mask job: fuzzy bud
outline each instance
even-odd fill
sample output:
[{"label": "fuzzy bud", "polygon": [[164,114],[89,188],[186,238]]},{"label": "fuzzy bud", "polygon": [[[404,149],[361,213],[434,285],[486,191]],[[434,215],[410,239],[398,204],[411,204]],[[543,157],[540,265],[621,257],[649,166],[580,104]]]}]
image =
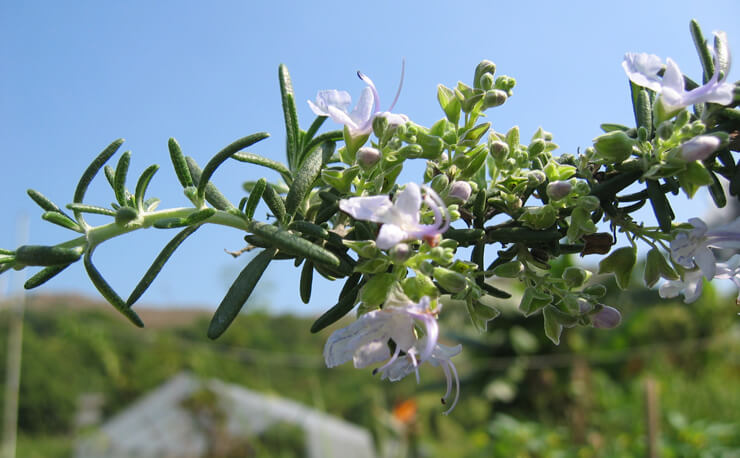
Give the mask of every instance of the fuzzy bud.
[{"label": "fuzzy bud", "polygon": [[407,260],[408,260],[412,253],[410,248],[408,244],[404,243],[398,243],[389,250],[389,255],[392,261],[397,264],[401,264]]},{"label": "fuzzy bud", "polygon": [[465,181],[456,181],[451,184],[448,196],[450,199],[460,203],[463,203],[467,202],[471,195],[472,191],[471,185]]},{"label": "fuzzy bud", "polygon": [[719,147],[721,143],[720,139],[714,136],[708,135],[699,135],[680,146],[680,154],[683,159],[687,161],[703,160],[709,158]]},{"label": "fuzzy bud", "polygon": [[610,329],[619,325],[621,321],[621,313],[616,309],[610,306],[602,305],[602,308],[591,316],[593,326],[597,328]]},{"label": "fuzzy bud", "polygon": [[358,150],[357,155],[357,160],[360,166],[366,169],[370,168],[377,164],[381,157],[381,153],[378,149],[371,147],[363,147]]},{"label": "fuzzy bud", "polygon": [[548,184],[546,190],[548,197],[556,201],[562,199],[568,195],[572,191],[572,186],[569,182],[565,181],[555,181]]}]

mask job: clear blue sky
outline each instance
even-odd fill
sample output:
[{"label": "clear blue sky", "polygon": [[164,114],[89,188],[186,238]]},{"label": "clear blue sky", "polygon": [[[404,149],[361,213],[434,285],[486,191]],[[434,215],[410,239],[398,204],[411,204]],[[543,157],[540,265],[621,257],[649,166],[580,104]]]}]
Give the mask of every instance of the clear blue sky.
[{"label": "clear blue sky", "polygon": [[[516,77],[515,95],[504,107],[490,111],[489,119],[499,132],[518,124],[528,137],[540,126],[553,133],[562,153],[588,147],[601,122],[633,123],[626,78],[619,64],[625,51],[645,51],[676,60],[683,71],[698,78],[699,67],[688,31],[689,19],[698,18],[708,36],[712,30],[726,30],[732,51],[740,52],[740,3],[736,1],[500,2],[491,0],[450,2],[250,2],[244,1],[0,2],[0,170],[2,174],[0,247],[12,248],[16,246],[15,221],[22,214],[30,216],[32,243],[51,244],[65,240],[70,233],[40,220],[41,211],[25,195],[26,188],[35,188],[61,205],[70,202],[76,181],[91,159],[114,138],[126,138],[123,150],[131,150],[133,178],[152,162],[161,165],[149,192],[162,199],[161,207],[186,205],[168,161],[167,138],[176,137],[185,151],[203,164],[215,152],[238,137],[262,130],[274,135],[251,151],[282,161],[284,140],[276,66],[284,62],[291,71],[303,128],[314,119],[305,101],[321,89],[347,89],[356,99],[364,84],[354,76],[358,68],[374,79],[385,105],[391,101],[398,81],[401,58],[407,61],[405,86],[396,110],[427,126],[442,116],[436,102],[436,85],[471,80],[474,67],[483,58],[494,60],[500,73]],[[234,260],[222,251],[240,249],[244,240],[236,231],[207,226],[186,242],[143,298],[141,303],[215,306],[246,259]],[[95,251],[98,267],[122,295],[127,295],[172,233],[150,230],[107,243]],[[314,285],[314,298],[308,306],[301,304],[297,294],[298,271],[284,261],[270,266],[259,294],[276,310],[317,312],[333,304],[339,285],[320,279]],[[213,180],[235,203],[244,195],[240,183],[263,176],[264,170],[237,163],[219,170]],[[46,292],[69,290],[96,295],[81,265],[75,265],[43,287]],[[88,193],[90,203],[106,205],[114,199],[102,175]],[[684,206],[678,210],[682,220],[702,211],[700,206]],[[729,77],[738,80],[737,68]]]}]

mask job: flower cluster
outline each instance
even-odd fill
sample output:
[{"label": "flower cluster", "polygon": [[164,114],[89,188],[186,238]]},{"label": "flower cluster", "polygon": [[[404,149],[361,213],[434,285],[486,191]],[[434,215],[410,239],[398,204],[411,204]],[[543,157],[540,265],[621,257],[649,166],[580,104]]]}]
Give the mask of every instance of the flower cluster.
[{"label": "flower cluster", "polygon": [[740,271],[737,267],[740,263],[740,255],[735,255],[726,263],[718,263],[712,249],[740,249],[740,217],[725,225],[709,229],[705,222],[699,218],[691,218],[689,222],[693,228],[689,231],[679,232],[671,242],[671,255],[674,261],[688,270],[684,274],[682,280],[667,281],[660,288],[660,297],[674,297],[683,292],[685,302],[689,303],[695,301],[701,294],[704,277],[710,281],[715,278],[732,280],[740,289]]},{"label": "flower cluster", "polygon": [[[419,381],[418,367],[427,362],[434,366],[441,366],[447,378],[447,391],[443,399],[443,403],[450,395],[453,374],[458,390],[454,401],[447,413],[451,412],[457,402],[459,391],[459,381],[455,367],[450,359],[461,352],[461,346],[447,347],[437,343],[439,333],[436,318],[439,308],[433,308],[429,297],[424,296],[419,303],[386,303],[383,308],[363,314],[352,324],[336,331],[329,337],[324,350],[324,358],[328,367],[334,367],[351,360],[356,368],[363,368],[384,361],[383,365],[375,369],[372,373],[381,373],[381,378],[397,381],[414,372]],[[416,328],[418,323],[425,334],[422,338],[417,337]],[[395,349],[391,355],[391,344]]]},{"label": "flower cluster", "polygon": [[[660,94],[659,103],[665,117],[669,117],[685,107],[701,103],[715,103],[725,105],[733,101],[734,84],[727,82],[727,76],[729,72],[729,58],[725,69],[720,68],[720,63],[715,53],[714,74],[706,84],[691,90],[686,91],[684,78],[678,66],[672,59],[668,58],[664,66],[662,60],[657,55],[642,53],[626,53],[622,66],[630,80],[636,85],[648,88]],[[718,32],[715,34],[719,42],[726,44],[727,40],[725,32]],[[662,79],[658,74],[663,71]],[[720,74],[724,69],[724,75]]]}]

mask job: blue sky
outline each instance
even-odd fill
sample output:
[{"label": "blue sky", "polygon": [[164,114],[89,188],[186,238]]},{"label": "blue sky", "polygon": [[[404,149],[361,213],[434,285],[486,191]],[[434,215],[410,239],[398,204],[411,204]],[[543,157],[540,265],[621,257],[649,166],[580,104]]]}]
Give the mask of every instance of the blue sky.
[{"label": "blue sky", "polygon": [[[676,60],[683,71],[698,78],[700,68],[687,30],[690,18],[698,19],[708,36],[712,30],[725,30],[736,55],[740,47],[740,4],[736,1],[668,1],[578,2],[502,2],[490,1],[446,2],[239,2],[141,1],[119,2],[0,2],[0,170],[2,174],[0,248],[16,247],[15,222],[22,215],[29,216],[32,243],[51,244],[66,240],[70,233],[40,220],[41,211],[24,195],[27,188],[37,189],[62,206],[70,201],[79,175],[98,152],[117,137],[127,139],[122,150],[132,150],[131,181],[152,162],[161,165],[149,193],[162,199],[161,208],[187,205],[168,162],[167,139],[173,137],[201,163],[234,139],[260,130],[273,134],[250,151],[282,161],[284,140],[276,66],[284,62],[292,73],[302,127],[306,128],[314,118],[305,102],[322,89],[346,89],[356,98],[364,85],[354,74],[359,68],[375,80],[384,104],[390,103],[396,90],[402,57],[407,61],[404,89],[395,110],[426,126],[443,116],[436,102],[436,85],[471,81],[475,65],[483,58],[495,61],[499,72],[518,79],[514,96],[503,107],[489,111],[489,119],[498,132],[519,124],[525,138],[541,126],[552,133],[564,153],[589,146],[601,122],[633,123],[626,78],[619,64],[625,51],[645,51]],[[150,304],[216,305],[247,258],[234,260],[222,250],[242,247],[242,235],[232,230],[206,226],[184,244],[140,302]],[[172,233],[150,229],[106,243],[95,252],[98,267],[122,295],[127,295]],[[267,272],[258,295],[275,310],[315,313],[333,304],[340,285],[317,279],[311,304],[301,304],[297,291],[299,273],[289,262],[274,263]],[[270,172],[236,163],[218,170],[213,180],[235,203],[244,195],[240,184]],[[45,292],[68,291],[96,294],[80,265],[74,265],[42,288]],[[102,175],[89,190],[89,203],[106,205],[114,199]],[[698,204],[679,207],[679,220],[703,213],[704,196]]]}]

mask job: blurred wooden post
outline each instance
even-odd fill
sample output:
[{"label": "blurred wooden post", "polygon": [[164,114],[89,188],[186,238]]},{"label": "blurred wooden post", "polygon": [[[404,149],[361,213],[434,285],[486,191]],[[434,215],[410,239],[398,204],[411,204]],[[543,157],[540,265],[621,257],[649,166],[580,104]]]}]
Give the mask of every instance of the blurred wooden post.
[{"label": "blurred wooden post", "polygon": [[[15,271],[13,276],[16,281],[13,292],[15,297],[11,299],[9,309],[9,322],[5,388],[4,399],[3,426],[3,441],[0,456],[4,458],[15,458],[16,452],[19,393],[20,384],[23,324],[23,319],[25,304],[25,291],[23,287],[25,280],[23,271]],[[19,246],[28,242],[28,219],[22,216],[17,223]]]},{"label": "blurred wooden post", "polygon": [[660,456],[659,447],[659,425],[660,420],[659,403],[657,385],[654,379],[649,375],[645,380],[644,384],[646,416],[647,442],[648,458],[656,458]]}]

